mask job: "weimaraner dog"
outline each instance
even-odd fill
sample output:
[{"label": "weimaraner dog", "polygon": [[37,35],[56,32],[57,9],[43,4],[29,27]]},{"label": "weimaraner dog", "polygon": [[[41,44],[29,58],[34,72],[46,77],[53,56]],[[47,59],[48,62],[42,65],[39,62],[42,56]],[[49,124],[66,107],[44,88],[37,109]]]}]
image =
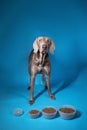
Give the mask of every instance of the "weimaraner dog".
[{"label": "weimaraner dog", "polygon": [[[51,54],[53,54],[55,49],[55,46],[53,42],[50,38],[43,36],[37,38],[36,39],[33,44],[33,49],[31,53],[30,54],[28,64],[28,69],[30,76],[30,86],[27,88],[30,89],[30,98],[29,103],[32,104],[34,103],[34,86],[35,78],[36,74],[37,74],[41,73],[42,75],[42,81],[45,87],[46,88],[48,89],[48,93],[51,99],[55,99],[54,95],[51,93],[50,82],[50,74],[51,66],[49,57],[48,52],[49,50]],[[46,76],[46,81],[44,80],[44,76]]]}]

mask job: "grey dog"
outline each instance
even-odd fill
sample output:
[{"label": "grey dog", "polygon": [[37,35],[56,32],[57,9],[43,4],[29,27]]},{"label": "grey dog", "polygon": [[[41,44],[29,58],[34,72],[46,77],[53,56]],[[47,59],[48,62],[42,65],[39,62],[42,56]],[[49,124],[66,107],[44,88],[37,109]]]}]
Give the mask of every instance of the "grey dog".
[{"label": "grey dog", "polygon": [[[48,53],[48,49],[52,55],[53,54],[55,49],[55,46],[53,42],[50,38],[43,36],[45,37],[41,36],[37,38],[36,39],[33,44],[33,49],[31,53],[30,54],[28,64],[28,69],[30,76],[30,86],[27,88],[30,89],[30,98],[29,103],[32,104],[34,103],[34,86],[35,78],[36,74],[37,74],[41,73],[42,75],[42,81],[45,87],[46,88],[48,89],[48,93],[51,99],[55,99],[54,95],[51,93],[50,82],[50,72],[51,68],[50,59]],[[44,80],[44,76],[46,76],[46,81]]]}]

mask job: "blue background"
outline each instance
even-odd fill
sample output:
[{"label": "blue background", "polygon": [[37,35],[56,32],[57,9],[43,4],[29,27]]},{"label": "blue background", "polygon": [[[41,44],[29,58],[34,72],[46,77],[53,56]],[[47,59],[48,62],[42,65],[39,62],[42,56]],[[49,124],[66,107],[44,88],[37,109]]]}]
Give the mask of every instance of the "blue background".
[{"label": "blue background", "polygon": [[[87,130],[87,100],[86,102],[87,94],[87,1],[85,0],[26,0],[0,0],[0,130],[19,130],[17,129],[26,130],[41,130],[47,129],[51,130],[55,129],[64,130]],[[47,90],[45,91],[40,79],[40,76],[37,76],[35,86],[35,102],[31,107],[28,103],[29,97],[29,91],[27,91],[27,87],[29,83],[28,66],[28,57],[32,49],[32,45],[36,37],[44,35],[50,37],[54,41],[56,48],[54,55],[50,55],[51,62],[52,66],[51,75],[51,85],[52,91],[56,98],[53,102],[48,96]],[[69,104],[75,106],[78,112],[76,116],[73,120],[64,120],[58,116],[55,119],[49,120],[46,119],[42,116],[36,119],[31,119],[27,112],[33,108],[37,108],[41,111],[43,107],[49,106],[53,106],[57,109],[63,104]],[[20,117],[16,117],[12,114],[15,107],[21,107],[24,111],[24,115]]]}]

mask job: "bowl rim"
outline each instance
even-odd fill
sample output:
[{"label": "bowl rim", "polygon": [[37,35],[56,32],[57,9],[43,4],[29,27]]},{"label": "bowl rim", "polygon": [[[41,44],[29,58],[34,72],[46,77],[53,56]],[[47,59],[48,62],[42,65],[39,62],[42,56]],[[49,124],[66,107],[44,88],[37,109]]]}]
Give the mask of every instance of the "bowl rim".
[{"label": "bowl rim", "polygon": [[[75,114],[76,113],[76,109],[73,105],[69,105],[67,104],[65,105],[61,105],[58,109],[59,113],[67,114],[68,115]],[[59,110],[62,108],[71,108],[75,111],[70,113],[65,113]]]}]

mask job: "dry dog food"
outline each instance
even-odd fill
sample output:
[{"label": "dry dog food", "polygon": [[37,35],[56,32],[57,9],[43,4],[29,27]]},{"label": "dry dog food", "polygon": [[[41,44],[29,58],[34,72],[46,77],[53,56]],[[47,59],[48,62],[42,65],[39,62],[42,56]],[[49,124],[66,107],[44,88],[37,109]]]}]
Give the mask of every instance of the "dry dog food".
[{"label": "dry dog food", "polygon": [[40,111],[36,110],[32,110],[28,112],[31,114],[36,114]]},{"label": "dry dog food", "polygon": [[53,113],[57,111],[53,108],[49,107],[50,108],[45,108],[44,107],[43,112],[51,114],[49,113]]},{"label": "dry dog food", "polygon": [[60,108],[60,111],[66,113],[71,113],[75,112],[75,110],[71,108]]}]

